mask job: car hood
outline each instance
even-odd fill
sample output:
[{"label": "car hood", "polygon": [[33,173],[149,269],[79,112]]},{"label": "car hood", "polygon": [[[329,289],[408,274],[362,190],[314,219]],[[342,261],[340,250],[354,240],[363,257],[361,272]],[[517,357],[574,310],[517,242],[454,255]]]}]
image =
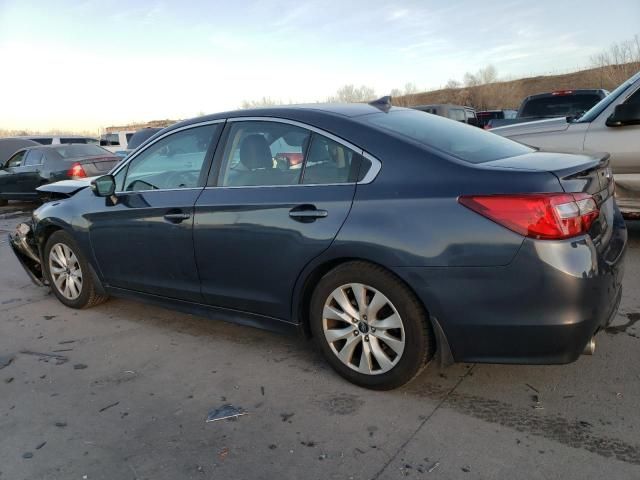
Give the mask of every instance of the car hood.
[{"label": "car hood", "polygon": [[491,129],[490,132],[498,134],[505,137],[510,137],[520,135],[555,132],[566,130],[570,124],[565,117],[560,117],[558,118],[554,118],[521,123]]},{"label": "car hood", "polygon": [[92,180],[98,177],[88,177],[83,179],[73,180],[64,180],[40,186],[35,190],[45,193],[56,193],[70,196],[87,187],[90,186]]}]

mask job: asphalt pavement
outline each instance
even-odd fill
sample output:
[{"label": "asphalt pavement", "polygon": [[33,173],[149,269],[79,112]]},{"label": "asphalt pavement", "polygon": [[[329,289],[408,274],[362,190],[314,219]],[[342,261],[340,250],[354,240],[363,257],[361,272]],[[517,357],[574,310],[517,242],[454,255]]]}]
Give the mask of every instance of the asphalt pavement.
[{"label": "asphalt pavement", "polygon": [[[187,315],[118,298],[90,310],[77,311],[64,307],[46,290],[32,284],[12,254],[5,234],[28,215],[29,204],[13,204],[0,210],[0,480],[29,479],[138,479],[161,480],[196,479],[390,479],[401,478],[448,479],[640,479],[640,222],[631,223],[622,305],[612,327],[598,336],[596,353],[565,366],[518,366],[457,364],[443,369],[433,365],[406,387],[390,392],[371,392],[349,384],[333,373],[309,341]],[[247,413],[233,420],[206,422],[209,412],[229,404]]]}]

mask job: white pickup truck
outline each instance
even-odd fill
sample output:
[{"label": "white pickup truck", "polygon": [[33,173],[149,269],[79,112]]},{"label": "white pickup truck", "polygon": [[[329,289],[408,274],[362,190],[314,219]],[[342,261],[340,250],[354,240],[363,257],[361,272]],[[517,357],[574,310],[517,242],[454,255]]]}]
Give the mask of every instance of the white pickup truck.
[{"label": "white pickup truck", "polygon": [[580,117],[576,119],[561,118],[537,121],[495,128],[491,132],[546,151],[575,152],[608,152],[610,156],[610,165],[613,172],[616,185],[616,198],[621,211],[628,217],[640,217],[640,72],[638,72]]}]

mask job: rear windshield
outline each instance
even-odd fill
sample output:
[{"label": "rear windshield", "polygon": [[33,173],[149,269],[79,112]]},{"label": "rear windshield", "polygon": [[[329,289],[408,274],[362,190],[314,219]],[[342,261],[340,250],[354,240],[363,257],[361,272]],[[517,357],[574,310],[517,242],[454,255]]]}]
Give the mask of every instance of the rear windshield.
[{"label": "rear windshield", "polygon": [[96,145],[90,144],[71,144],[54,148],[55,152],[65,159],[82,157],[104,155],[102,156],[112,155],[110,152]]},{"label": "rear windshield", "polygon": [[384,114],[382,113],[363,116],[359,118],[366,123],[400,134],[425,145],[436,149],[470,163],[476,164],[530,153],[535,150],[513,141],[473,126],[417,111],[405,110],[399,110]]},{"label": "rear windshield", "polygon": [[51,145],[53,139],[51,138],[29,138],[32,140],[43,145]]},{"label": "rear windshield", "polygon": [[601,100],[601,96],[596,94],[574,94],[570,95],[562,95],[537,98],[532,99],[526,102],[519,117],[550,117],[571,116],[585,112],[590,109]]},{"label": "rear windshield", "polygon": [[65,138],[61,137],[60,139],[60,143],[63,144],[96,144],[96,146],[99,142],[98,139],[91,138],[85,137],[75,137]]}]

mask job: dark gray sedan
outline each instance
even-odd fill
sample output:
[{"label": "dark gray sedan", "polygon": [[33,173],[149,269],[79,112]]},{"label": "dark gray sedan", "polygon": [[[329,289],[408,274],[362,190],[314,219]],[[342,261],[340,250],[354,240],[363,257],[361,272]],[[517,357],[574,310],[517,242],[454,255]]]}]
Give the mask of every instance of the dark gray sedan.
[{"label": "dark gray sedan", "polygon": [[172,125],[136,150],[113,171],[92,181],[68,181],[41,187],[64,198],[45,204],[35,211],[32,225],[21,224],[11,238],[14,250],[36,283],[48,285],[61,302],[73,308],[86,308],[106,300],[109,295],[129,297],[223,320],[284,331],[299,331],[313,336],[333,368],[350,381],[369,388],[390,389],[410,381],[433,357],[445,361],[563,364],[593,351],[594,337],[615,315],[621,295],[622,266],[627,239],[626,228],[616,204],[608,157],[543,153],[469,125],[379,102],[372,105],[319,105],[226,112]]},{"label": "dark gray sedan", "polygon": [[52,146],[38,146],[23,148],[14,153],[0,168],[0,205],[6,204],[8,200],[34,200],[40,198],[36,188],[45,184],[65,179],[74,179],[99,175],[106,173],[118,163],[121,158],[96,145],[88,144],[68,144]]}]

